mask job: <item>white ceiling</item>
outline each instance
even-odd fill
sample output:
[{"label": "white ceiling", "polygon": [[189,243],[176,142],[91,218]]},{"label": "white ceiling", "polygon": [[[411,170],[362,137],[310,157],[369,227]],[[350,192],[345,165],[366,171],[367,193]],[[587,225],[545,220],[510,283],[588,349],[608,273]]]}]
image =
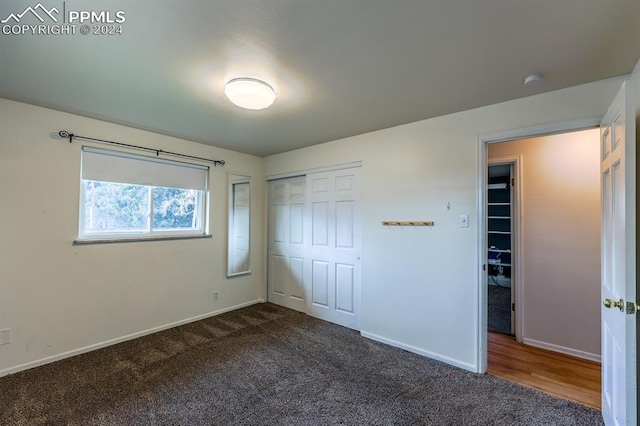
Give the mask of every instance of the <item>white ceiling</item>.
[{"label": "white ceiling", "polygon": [[[181,2],[161,0],[118,1],[40,0],[45,7],[63,10],[126,11],[122,35],[0,35],[0,96],[137,127],[229,149],[264,156],[436,116],[629,73],[640,56],[640,0],[196,0]],[[246,111],[229,104],[222,92],[224,83],[235,76],[265,79],[280,95],[270,110]],[[0,2],[0,20],[36,4],[39,0]],[[536,71],[544,74],[544,83],[534,87],[522,86],[523,77]],[[38,24],[33,16],[24,15],[21,23]],[[107,134],[86,135],[109,139]]]}]

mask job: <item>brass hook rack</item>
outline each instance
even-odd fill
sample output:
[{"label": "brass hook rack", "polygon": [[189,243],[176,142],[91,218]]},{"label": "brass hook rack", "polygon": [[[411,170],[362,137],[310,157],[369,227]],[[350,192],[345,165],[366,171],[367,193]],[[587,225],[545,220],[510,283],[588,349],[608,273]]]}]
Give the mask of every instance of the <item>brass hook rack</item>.
[{"label": "brass hook rack", "polygon": [[434,226],[434,221],[382,221],[382,225],[385,226]]}]

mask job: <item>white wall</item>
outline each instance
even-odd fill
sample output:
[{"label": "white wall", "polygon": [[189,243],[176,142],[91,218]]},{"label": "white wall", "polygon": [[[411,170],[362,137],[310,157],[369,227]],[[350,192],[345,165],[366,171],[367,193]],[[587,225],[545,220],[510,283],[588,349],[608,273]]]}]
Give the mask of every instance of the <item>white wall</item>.
[{"label": "white wall", "polygon": [[[363,239],[362,330],[367,335],[467,368],[478,370],[479,267],[478,198],[479,135],[604,113],[620,84],[620,79],[612,79],[352,137],[262,159],[109,123],[0,99],[0,200],[0,329],[13,328],[13,342],[0,347],[0,375],[149,330],[255,301],[267,292],[264,276],[263,176],[362,160]],[[82,246],[71,246],[77,232],[80,143],[69,144],[49,137],[62,128],[80,134],[226,160],[228,165],[211,173],[213,239]],[[252,216],[252,275],[227,280],[225,276],[226,170],[253,175],[255,182],[252,199],[256,214]],[[437,226],[428,229],[384,228],[380,220],[435,220]],[[458,214],[471,214],[471,228],[458,229]],[[211,301],[212,290],[219,289],[221,301]]]},{"label": "white wall", "polygon": [[[479,135],[495,132],[604,114],[621,83],[620,78],[602,81],[356,136],[266,158],[265,173],[269,175],[362,160],[363,241],[362,260],[362,328],[363,334],[472,370],[481,369],[478,338],[480,277],[479,228],[479,157],[483,149],[478,140]],[[389,228],[380,225],[382,220],[435,220],[435,227],[427,229]],[[470,214],[471,228],[458,228],[459,214]]]},{"label": "white wall", "polygon": [[521,314],[517,318],[522,321],[524,342],[591,359],[599,359],[600,353],[600,173],[599,128],[583,131],[490,144],[488,148],[488,158],[522,156],[521,198],[522,202],[522,286],[523,301]]},{"label": "white wall", "polygon": [[[161,135],[16,102],[0,99],[0,314],[0,329],[12,328],[13,343],[0,346],[0,376],[48,360],[152,329],[256,301],[261,297],[263,287],[263,159]],[[69,143],[63,140],[55,140],[49,135],[64,129],[81,135],[118,141],[210,158],[222,158],[228,163],[224,168],[213,168],[210,175],[211,203],[210,221],[213,238],[206,239],[77,246],[71,245],[77,235],[80,159],[81,142]],[[254,179],[252,201],[255,209],[252,218],[252,275],[225,279],[227,185],[227,170],[252,175]],[[220,291],[220,301],[212,301],[213,289]]]}]

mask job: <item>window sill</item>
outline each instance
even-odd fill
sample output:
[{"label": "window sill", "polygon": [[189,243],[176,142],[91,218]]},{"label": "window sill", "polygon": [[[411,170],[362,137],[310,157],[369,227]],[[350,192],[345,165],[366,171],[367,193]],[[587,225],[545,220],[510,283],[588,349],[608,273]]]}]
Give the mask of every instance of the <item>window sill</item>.
[{"label": "window sill", "polygon": [[142,242],[159,241],[178,240],[201,239],[212,238],[212,234],[208,234],[204,235],[191,235],[169,236],[134,237],[130,238],[109,238],[81,239],[73,241],[73,245],[81,245],[104,244],[121,243]]}]

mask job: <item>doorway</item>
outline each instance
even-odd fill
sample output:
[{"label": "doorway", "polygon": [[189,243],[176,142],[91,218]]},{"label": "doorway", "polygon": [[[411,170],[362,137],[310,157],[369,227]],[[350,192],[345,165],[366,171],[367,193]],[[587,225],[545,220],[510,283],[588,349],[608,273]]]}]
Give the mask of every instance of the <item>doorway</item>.
[{"label": "doorway", "polygon": [[[519,357],[528,357],[541,350],[566,355],[578,365],[593,362],[587,369],[598,376],[600,357],[600,173],[599,129],[594,128],[487,144],[486,189],[487,270],[485,278],[487,289],[487,331],[500,333],[522,344],[518,348],[520,355],[508,362],[512,371],[522,371],[527,367]],[[506,373],[506,366],[499,363],[505,360],[504,341],[492,333],[488,341],[488,371]],[[491,316],[492,293],[503,292],[502,310],[510,300],[512,308],[502,326],[498,331]],[[554,379],[560,388],[571,386],[570,381],[558,371]],[[559,362],[553,361],[544,366],[545,371],[555,371]],[[507,378],[519,381],[517,374]],[[559,359],[552,355],[541,359]]]},{"label": "doorway", "polygon": [[[600,174],[599,129],[595,128],[487,144],[486,193],[486,244],[487,268],[485,280],[487,288],[487,330],[511,337],[519,353],[528,358],[541,350],[566,355],[580,365],[592,361],[589,371],[599,370],[600,350]],[[505,371],[505,366],[496,364],[497,360],[504,362],[504,339],[492,334],[488,340],[489,372]],[[562,378],[562,371],[557,371],[558,382],[569,386],[571,378]],[[544,366],[545,371],[555,371],[559,362],[553,361]],[[552,355],[541,358],[553,360],[559,359]],[[496,310],[503,315],[496,319]],[[496,309],[496,298],[501,304]]]},{"label": "doorway", "polygon": [[[487,291],[507,288],[511,291],[512,313],[510,331],[521,343],[600,362],[600,222],[599,129],[595,128],[488,144],[487,149]],[[519,170],[517,180],[514,175],[515,169]]]},{"label": "doorway", "polygon": [[488,331],[507,335],[515,336],[515,306],[514,263],[512,260],[517,256],[514,252],[515,228],[515,219],[516,203],[514,171],[516,164],[508,159],[500,160],[493,158],[489,161],[487,181],[487,239],[488,243],[487,254]]}]

